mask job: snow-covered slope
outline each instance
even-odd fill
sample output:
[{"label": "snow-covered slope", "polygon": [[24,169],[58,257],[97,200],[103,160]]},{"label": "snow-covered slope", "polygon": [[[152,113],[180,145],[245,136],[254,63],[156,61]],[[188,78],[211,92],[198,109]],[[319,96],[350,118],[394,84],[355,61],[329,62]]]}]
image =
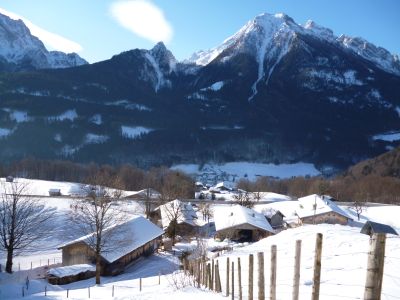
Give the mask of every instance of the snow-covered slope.
[{"label": "snow-covered slope", "polygon": [[[235,34],[224,41],[221,45],[209,50],[196,52],[185,61],[199,65],[207,65],[215,59],[225,51],[229,49],[229,57],[224,58],[225,61],[239,53],[245,52],[254,55],[259,65],[258,78],[259,82],[260,76],[264,74],[264,65],[269,62],[267,75],[270,76],[275,66],[279,61],[288,51],[291,44],[291,40],[298,35],[307,35],[334,44],[344,50],[369,61],[381,69],[389,73],[400,75],[400,63],[398,55],[392,54],[384,48],[378,47],[361,38],[342,35],[338,37],[334,35],[332,30],[319,25],[310,20],[303,25],[298,24],[287,15],[280,13],[275,15],[264,13],[250,21]],[[256,93],[256,89],[254,84],[252,92]]]},{"label": "snow-covered slope", "polygon": [[36,37],[31,34],[29,29],[22,20],[14,20],[4,15],[0,14],[0,57],[9,63],[14,64],[23,68],[33,68],[37,69],[46,68],[63,68],[87,64],[87,62],[75,53],[68,54],[58,51],[47,51],[43,43]]}]

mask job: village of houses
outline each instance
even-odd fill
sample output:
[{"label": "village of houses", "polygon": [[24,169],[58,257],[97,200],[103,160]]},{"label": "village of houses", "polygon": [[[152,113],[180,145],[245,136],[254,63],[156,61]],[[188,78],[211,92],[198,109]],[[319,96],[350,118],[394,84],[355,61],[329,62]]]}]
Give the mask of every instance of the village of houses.
[{"label": "village of houses", "polygon": [[[114,288],[119,289],[121,299],[157,299],[157,293],[166,293],[168,299],[181,299],[207,297],[218,299],[229,295],[229,287],[223,288],[217,293],[207,283],[197,286],[178,278],[176,274],[185,268],[182,258],[201,259],[213,263],[226,257],[238,257],[269,250],[271,244],[284,247],[287,260],[291,261],[297,238],[303,239],[303,254],[306,264],[312,264],[315,234],[321,231],[325,238],[323,254],[331,257],[340,256],[333,253],[339,249],[354,251],[354,256],[343,259],[344,269],[360,250],[367,255],[370,236],[375,233],[384,233],[389,237],[386,252],[394,260],[385,268],[396,274],[400,265],[400,241],[398,237],[400,226],[398,219],[399,207],[370,205],[363,208],[359,217],[352,204],[339,203],[328,195],[311,195],[296,199],[283,195],[269,192],[249,193],[222,182],[207,186],[197,181],[194,199],[178,199],[165,203],[159,203],[160,194],[151,188],[135,192],[125,191],[114,209],[123,209],[131,217],[113,227],[112,242],[114,246],[101,253],[101,272],[103,287],[107,289],[107,294],[94,284],[96,265],[95,250],[89,241],[93,234],[67,239],[68,225],[61,234],[50,241],[43,251],[33,252],[14,257],[13,274],[0,273],[0,299],[12,299],[23,297],[61,299],[67,298],[80,299],[118,299],[118,294],[114,295]],[[32,180],[35,195],[42,195],[47,204],[66,214],[70,211],[78,209],[72,201],[77,184]],[[390,299],[400,299],[391,297],[400,295],[400,280],[397,276],[394,282],[383,287]],[[232,299],[250,299],[250,292],[243,293],[242,289],[250,289],[247,285],[234,281],[232,269],[231,287],[239,289],[242,294],[232,295]],[[366,257],[355,268],[357,273],[345,273],[351,277],[359,277],[360,283],[365,283]],[[300,295],[309,295],[313,292],[311,280],[305,279],[300,284]],[[292,299],[283,286],[279,294],[279,283],[277,299]],[[340,279],[339,267],[331,269],[331,276]],[[349,295],[363,292],[354,287]],[[340,299],[326,296],[322,293],[320,299]],[[326,285],[325,290],[332,291],[336,287]],[[4,266],[5,258],[2,253],[0,263]],[[304,266],[307,275],[312,266]],[[42,258],[38,267],[37,260],[32,264],[32,260]],[[146,289],[146,280],[152,284]],[[222,273],[222,280],[228,275]],[[221,273],[226,272],[221,265]],[[30,288],[26,281],[32,282]],[[123,286],[128,290],[121,292]],[[242,267],[246,270],[246,262]],[[122,281],[124,285],[117,286]]]}]

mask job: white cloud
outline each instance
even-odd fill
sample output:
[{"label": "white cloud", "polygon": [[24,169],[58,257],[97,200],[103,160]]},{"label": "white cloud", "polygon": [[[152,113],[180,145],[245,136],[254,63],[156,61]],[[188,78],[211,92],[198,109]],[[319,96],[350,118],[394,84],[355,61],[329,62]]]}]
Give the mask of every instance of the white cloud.
[{"label": "white cloud", "polygon": [[79,52],[83,50],[82,46],[75,42],[63,37],[59,35],[48,31],[32,23],[32,22],[25,18],[16,14],[0,8],[0,13],[6,15],[12,19],[15,20],[21,19],[30,30],[31,34],[39,38],[45,45],[49,50],[57,50],[62,51],[68,53],[75,52]]},{"label": "white cloud", "polygon": [[140,36],[153,42],[157,42],[161,41],[168,43],[171,39],[173,35],[173,31],[172,27],[166,19],[162,10],[151,2],[146,0],[131,0],[129,1],[119,1],[112,4],[110,8],[110,12],[120,25]]}]

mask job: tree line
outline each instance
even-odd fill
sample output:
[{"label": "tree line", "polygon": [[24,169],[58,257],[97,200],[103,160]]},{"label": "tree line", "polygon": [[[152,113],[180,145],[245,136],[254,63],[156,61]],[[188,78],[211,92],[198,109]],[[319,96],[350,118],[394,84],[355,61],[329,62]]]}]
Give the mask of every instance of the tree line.
[{"label": "tree line", "polygon": [[76,182],[87,184],[91,184],[93,176],[100,176],[114,179],[109,181],[109,187],[125,190],[135,191],[150,188],[154,189],[161,193],[164,198],[172,200],[178,198],[193,198],[194,194],[194,182],[192,178],[183,172],[171,170],[164,166],[156,167],[146,170],[141,169],[129,164],[124,164],[119,166],[105,165],[101,165],[93,163],[87,164],[82,164],[68,161],[58,160],[44,160],[33,158],[28,158],[5,165],[0,165],[0,177],[10,176],[44,180]]},{"label": "tree line", "polygon": [[390,177],[385,177],[373,174],[364,177],[354,178],[347,176],[338,176],[334,178],[312,177],[296,177],[288,179],[278,179],[266,177],[261,177],[253,182],[246,180],[239,180],[237,187],[246,191],[253,192],[273,192],[288,195],[294,198],[303,197],[312,194],[322,194],[329,195],[339,201],[348,202],[372,202],[377,203],[400,204],[400,178]]}]

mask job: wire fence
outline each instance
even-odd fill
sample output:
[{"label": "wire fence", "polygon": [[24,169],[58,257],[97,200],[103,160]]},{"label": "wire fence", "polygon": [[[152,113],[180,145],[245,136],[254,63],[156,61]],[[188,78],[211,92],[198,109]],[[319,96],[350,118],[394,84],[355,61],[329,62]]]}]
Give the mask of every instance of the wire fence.
[{"label": "wire fence", "polygon": [[[260,253],[250,254],[227,255],[210,260],[200,259],[184,262],[188,275],[193,277],[197,286],[213,290],[233,299],[301,299],[305,298],[312,299],[363,299],[366,294],[370,292],[366,282],[370,275],[370,256],[377,254],[369,248],[364,251],[345,252],[332,248],[323,255],[316,242],[315,250],[301,254],[302,250],[296,251],[295,245],[285,245],[279,249],[274,246]],[[383,261],[382,263],[381,274],[386,282],[392,281],[391,286],[400,286],[400,275],[389,273],[383,273]],[[400,295],[396,297],[390,290],[381,292],[382,285],[374,286],[379,292],[383,299],[400,299]],[[396,259],[400,259],[400,257],[385,256]]]},{"label": "wire fence", "polygon": [[[14,258],[13,260],[12,271],[14,272],[19,271],[30,270],[41,267],[51,267],[56,266],[62,263],[62,257],[48,256],[50,257],[45,257],[34,259],[25,259],[22,257]],[[1,272],[5,272],[5,262],[1,263],[0,261],[0,270]]]}]

